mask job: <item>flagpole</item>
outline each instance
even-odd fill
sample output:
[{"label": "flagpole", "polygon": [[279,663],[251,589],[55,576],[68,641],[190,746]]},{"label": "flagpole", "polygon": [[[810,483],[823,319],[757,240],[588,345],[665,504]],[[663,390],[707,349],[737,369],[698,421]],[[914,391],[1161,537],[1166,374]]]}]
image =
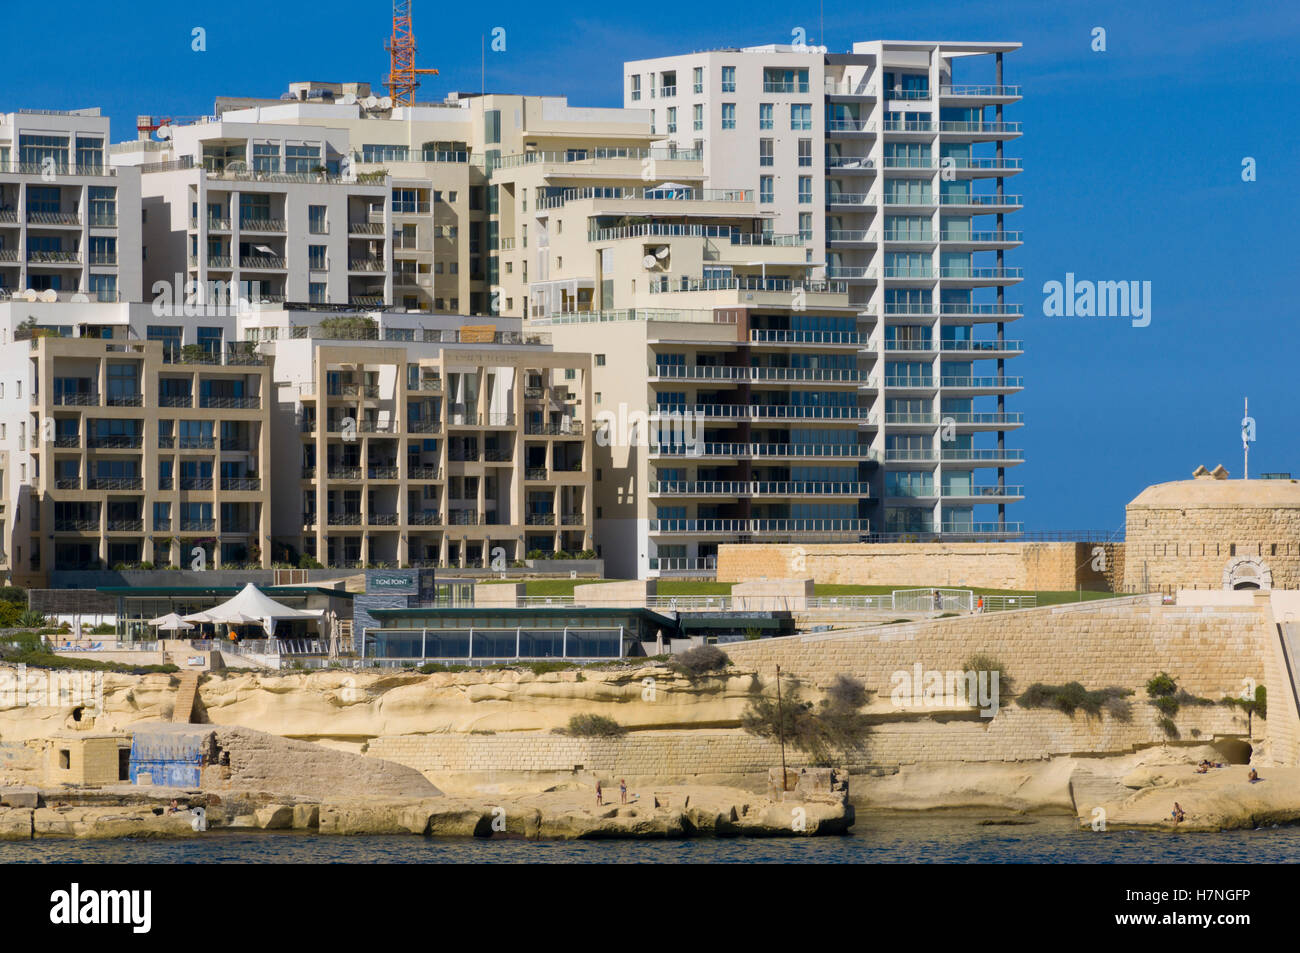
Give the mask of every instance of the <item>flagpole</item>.
[{"label": "flagpole", "polygon": [[[1243,429],[1243,453],[1244,457],[1243,472],[1243,479],[1248,479],[1249,463],[1249,441],[1247,437],[1248,430]],[[1244,398],[1244,409],[1243,420],[1249,419],[1248,402],[1248,398]]]}]

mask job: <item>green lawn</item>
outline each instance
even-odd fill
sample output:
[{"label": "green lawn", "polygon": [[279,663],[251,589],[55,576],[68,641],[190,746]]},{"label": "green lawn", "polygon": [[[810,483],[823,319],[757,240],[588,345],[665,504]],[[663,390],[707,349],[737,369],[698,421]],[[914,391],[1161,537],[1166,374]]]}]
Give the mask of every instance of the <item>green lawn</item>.
[{"label": "green lawn", "polygon": [[[1106,592],[1085,591],[1081,593],[1073,591],[1032,591],[973,588],[975,594],[1013,596],[1036,595],[1038,605],[1053,605],[1069,602],[1113,598],[1117,594]],[[728,595],[733,584],[694,580],[663,579],[658,581],[657,594],[665,596]],[[621,580],[562,579],[526,580],[525,594],[529,596],[571,596],[575,586],[599,581],[612,582]],[[861,585],[817,584],[814,591],[817,596],[873,595],[888,594],[900,589],[913,589],[926,587],[894,585]],[[970,588],[941,585],[940,588]]]}]

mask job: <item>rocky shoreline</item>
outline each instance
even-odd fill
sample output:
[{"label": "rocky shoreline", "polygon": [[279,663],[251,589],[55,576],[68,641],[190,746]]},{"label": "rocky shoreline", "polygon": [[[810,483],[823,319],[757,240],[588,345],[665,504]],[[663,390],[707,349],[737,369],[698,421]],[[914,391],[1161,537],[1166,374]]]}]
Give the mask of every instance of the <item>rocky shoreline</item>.
[{"label": "rocky shoreline", "polygon": [[[12,841],[47,838],[102,839],[127,838],[196,838],[219,830],[295,830],[330,835],[411,834],[432,837],[514,837],[536,840],[714,837],[798,837],[846,834],[854,821],[854,808],[842,799],[769,798],[720,787],[686,786],[666,788],[632,803],[596,805],[589,790],[554,791],[495,799],[440,797],[412,800],[359,799],[315,801],[284,799],[261,793],[214,793],[156,788],[146,793],[127,790],[80,793],[32,790],[5,793],[0,810],[0,840]],[[173,797],[183,807],[174,814],[169,811]]]}]

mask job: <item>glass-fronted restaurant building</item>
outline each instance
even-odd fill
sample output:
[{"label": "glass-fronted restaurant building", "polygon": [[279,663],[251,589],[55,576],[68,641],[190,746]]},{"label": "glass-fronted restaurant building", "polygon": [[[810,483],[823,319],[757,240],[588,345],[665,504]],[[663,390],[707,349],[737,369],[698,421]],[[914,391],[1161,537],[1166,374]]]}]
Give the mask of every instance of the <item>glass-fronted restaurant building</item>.
[{"label": "glass-fronted restaurant building", "polygon": [[365,657],[383,659],[478,662],[544,659],[599,660],[642,654],[640,643],[681,637],[677,620],[643,608],[485,608],[428,607],[376,609],[370,613],[381,625],[365,630]]}]

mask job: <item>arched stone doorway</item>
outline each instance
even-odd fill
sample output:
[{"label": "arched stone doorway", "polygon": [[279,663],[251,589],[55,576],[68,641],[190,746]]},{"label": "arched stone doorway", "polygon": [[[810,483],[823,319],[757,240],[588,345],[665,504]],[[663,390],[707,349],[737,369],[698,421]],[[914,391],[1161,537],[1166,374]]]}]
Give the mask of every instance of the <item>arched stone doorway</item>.
[{"label": "arched stone doorway", "polygon": [[1223,588],[1230,590],[1262,589],[1269,590],[1273,587],[1271,569],[1261,560],[1249,557],[1236,557],[1229,561],[1223,572]]}]

